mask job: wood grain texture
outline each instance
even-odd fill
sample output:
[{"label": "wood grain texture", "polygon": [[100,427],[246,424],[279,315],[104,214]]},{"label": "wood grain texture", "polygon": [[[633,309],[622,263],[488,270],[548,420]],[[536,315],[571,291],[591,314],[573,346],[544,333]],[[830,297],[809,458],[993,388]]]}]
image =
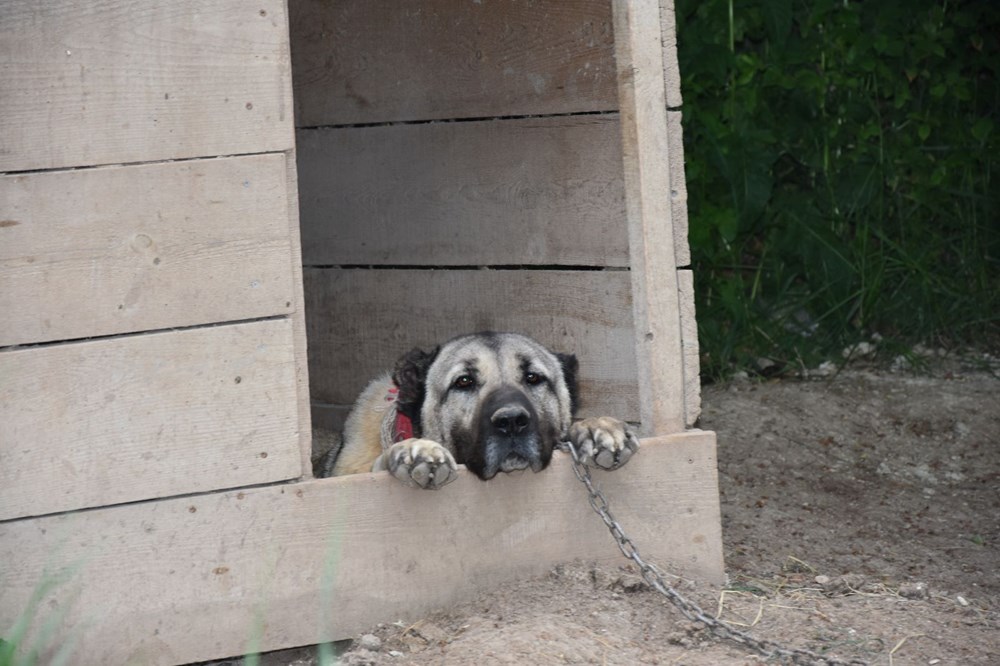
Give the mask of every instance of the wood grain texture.
[{"label": "wood grain texture", "polygon": [[676,269],[673,261],[663,261],[664,257],[675,258],[670,190],[670,158],[658,0],[614,0],[613,4],[622,130],[626,210],[628,219],[632,285],[634,298],[635,344],[642,425],[645,434],[668,434],[685,429],[683,366]]},{"label": "wood grain texture", "polygon": [[0,4],[0,114],[0,171],[25,170],[283,150],[293,146],[293,108],[286,89],[290,66],[284,0],[264,0],[255,3],[227,0],[207,4],[196,0],[101,2],[7,0]]},{"label": "wood grain texture", "polygon": [[[192,662],[244,653],[252,639],[262,651],[349,637],[378,622],[412,622],[503,583],[545,574],[553,565],[580,557],[607,562],[622,562],[621,555],[600,519],[592,512],[564,454],[557,454],[547,471],[482,481],[462,470],[457,481],[438,492],[416,491],[381,473],[256,488],[0,524],[0,561],[4,562],[4,584],[0,589],[0,626],[11,626],[43,574],[75,563],[76,571],[39,604],[48,618],[50,609],[65,610],[66,619],[53,635],[77,639],[73,664],[137,663],[154,665]],[[672,572],[718,584],[723,581],[714,433],[697,431],[643,442],[640,452],[624,469],[596,475],[625,530],[634,538],[643,556]]]},{"label": "wood grain texture", "polygon": [[628,265],[619,123],[613,115],[298,131],[300,198],[306,264],[477,265]]},{"label": "wood grain texture", "polygon": [[292,478],[301,474],[292,325],[287,319],[108,339],[72,344],[0,352],[0,520]]},{"label": "wood grain texture", "polygon": [[417,345],[428,349],[456,335],[481,330],[511,330],[531,335],[555,351],[575,353],[579,356],[583,414],[609,414],[628,420],[638,420],[637,393],[629,274],[623,271],[408,270],[305,269],[306,310],[308,329],[312,400],[332,404],[351,405],[367,383],[379,373],[391,368],[399,357]]},{"label": "wood grain texture", "polygon": [[667,111],[668,164],[669,168],[671,222],[675,262],[677,267],[691,266],[691,256],[688,238],[689,227],[687,202],[688,196],[684,164],[684,154],[682,116],[681,111]]},{"label": "wood grain texture", "polygon": [[[299,182],[304,258],[307,265],[555,265],[628,266],[628,241],[625,211],[620,122],[617,114],[593,116],[308,130],[298,130]],[[680,113],[670,112],[670,199],[673,212],[674,248],[678,267],[690,264]]]},{"label": "wood grain texture", "polygon": [[690,270],[677,270],[683,359],[684,403],[685,422],[688,427],[694,427],[701,413],[701,395],[699,343],[695,307],[694,276]]},{"label": "wood grain texture", "polygon": [[7,220],[0,233],[0,345],[31,343],[286,314],[294,309],[290,213],[284,154],[0,176],[0,219]]},{"label": "wood grain texture", "polygon": [[294,310],[291,314],[295,372],[295,385],[297,405],[299,447],[302,465],[302,478],[311,478],[313,445],[308,373],[308,344],[306,330],[303,277],[297,184],[296,157],[294,151],[290,151],[285,154],[287,197],[287,212],[291,247],[290,256],[290,268],[293,285],[293,301]]},{"label": "wood grain texture", "polygon": [[678,61],[675,6],[673,0],[660,0],[660,16],[663,66],[666,103],[669,108],[676,109],[682,105],[681,82],[681,75]]},{"label": "wood grain texture", "polygon": [[510,0],[501,3],[434,0],[402,6],[394,0],[301,0],[291,4],[291,26],[297,126],[302,127],[412,120],[547,114],[611,110],[617,108],[610,6],[607,0]]}]

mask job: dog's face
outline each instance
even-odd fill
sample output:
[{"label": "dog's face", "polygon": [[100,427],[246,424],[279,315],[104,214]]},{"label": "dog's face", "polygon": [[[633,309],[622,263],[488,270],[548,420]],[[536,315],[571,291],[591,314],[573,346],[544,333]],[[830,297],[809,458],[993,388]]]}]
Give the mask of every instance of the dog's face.
[{"label": "dog's face", "polygon": [[575,410],[577,360],[573,355],[554,354],[537,342],[523,335],[508,333],[480,333],[455,338],[429,354],[415,349],[396,364],[394,379],[399,388],[398,409],[412,418],[417,435],[438,442],[450,450],[455,459],[483,479],[490,479],[498,473],[530,468],[537,473],[548,465],[554,448],[568,430]]}]

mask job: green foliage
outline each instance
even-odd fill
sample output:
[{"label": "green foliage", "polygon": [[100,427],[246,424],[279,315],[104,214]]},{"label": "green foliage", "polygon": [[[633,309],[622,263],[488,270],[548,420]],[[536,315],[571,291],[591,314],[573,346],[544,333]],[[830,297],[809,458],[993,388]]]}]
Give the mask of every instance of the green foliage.
[{"label": "green foliage", "polygon": [[787,367],[833,357],[847,344],[876,332],[897,344],[924,342],[991,345],[1000,340],[1000,189],[992,172],[999,164],[1000,4],[992,2],[793,0],[678,0],[676,7],[683,92],[691,244],[696,278],[703,371],[717,377],[766,355]]}]

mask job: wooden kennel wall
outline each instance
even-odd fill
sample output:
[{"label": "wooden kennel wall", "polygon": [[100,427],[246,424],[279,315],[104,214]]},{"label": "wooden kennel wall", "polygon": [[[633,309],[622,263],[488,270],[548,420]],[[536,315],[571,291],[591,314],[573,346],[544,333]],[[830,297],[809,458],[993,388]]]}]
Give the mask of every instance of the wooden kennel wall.
[{"label": "wooden kennel wall", "polygon": [[[647,433],[674,433],[695,422],[699,410],[697,345],[690,272],[674,270],[689,263],[680,118],[680,92],[673,41],[658,47],[662,34],[673,35],[672,11],[633,32],[637,47],[655,56],[661,87],[625,101],[636,110],[619,116],[611,0],[463,2],[444,0],[405,3],[302,0],[291,5],[300,201],[314,423],[337,425],[366,382],[417,343],[428,345],[476,329],[527,330],[554,349],[581,352],[585,412],[611,413],[647,424]],[[623,128],[638,152],[628,155],[631,179],[623,180]],[[641,250],[630,255],[626,200],[635,204],[632,243]],[[659,94],[652,118],[645,108]],[[661,399],[656,412],[639,413]],[[647,318],[634,327],[633,312]]]},{"label": "wooden kennel wall", "polygon": [[415,492],[378,473],[323,480],[310,478],[311,420],[335,426],[365,380],[415,343],[429,345],[453,333],[484,328],[521,330],[581,358],[585,409],[640,421],[647,437],[640,455],[621,471],[597,476],[644,554],[678,571],[718,582],[722,569],[714,434],[690,429],[698,414],[697,348],[687,249],[679,90],[670,0],[291,0],[260,0],[133,0],[117,3],[11,0],[0,4],[0,586],[0,638],[10,640],[20,619],[32,620],[21,649],[73,650],[73,663],[181,663],[347,637],[378,621],[415,618],[503,581],[542,573],[559,560],[620,558],[562,455],[545,473],[480,481],[465,474],[442,492]]}]

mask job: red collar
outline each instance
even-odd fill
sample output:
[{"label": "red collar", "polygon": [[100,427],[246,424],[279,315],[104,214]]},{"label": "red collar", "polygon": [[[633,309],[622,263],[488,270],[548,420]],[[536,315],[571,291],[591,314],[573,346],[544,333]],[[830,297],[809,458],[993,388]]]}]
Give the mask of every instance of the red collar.
[{"label": "red collar", "polygon": [[[392,440],[394,444],[414,437],[414,432],[412,420],[410,417],[404,414],[397,408],[394,422]],[[393,386],[388,390],[390,394],[386,396],[386,401],[395,402],[398,397],[398,387]]]}]

